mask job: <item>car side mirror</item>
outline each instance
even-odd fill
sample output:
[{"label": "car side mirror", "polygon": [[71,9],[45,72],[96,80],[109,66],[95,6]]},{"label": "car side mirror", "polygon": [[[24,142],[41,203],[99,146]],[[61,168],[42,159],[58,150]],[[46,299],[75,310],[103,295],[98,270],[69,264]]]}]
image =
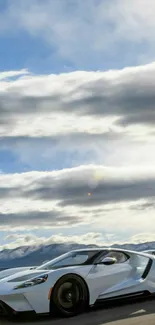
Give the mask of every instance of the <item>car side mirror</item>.
[{"label": "car side mirror", "polygon": [[117,262],[116,258],[112,257],[105,257],[105,259],[104,257],[102,261],[101,259],[101,262],[98,264],[110,265],[115,264]]}]

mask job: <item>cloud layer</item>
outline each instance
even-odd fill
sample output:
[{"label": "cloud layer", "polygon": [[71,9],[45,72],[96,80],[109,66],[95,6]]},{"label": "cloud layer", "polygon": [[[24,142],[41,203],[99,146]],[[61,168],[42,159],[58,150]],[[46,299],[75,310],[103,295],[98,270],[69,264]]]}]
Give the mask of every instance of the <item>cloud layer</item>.
[{"label": "cloud layer", "polygon": [[[1,126],[0,151],[8,150],[18,157],[22,173],[0,174],[0,231],[6,231],[10,230],[17,231],[46,229],[69,229],[78,227],[79,231],[88,227],[90,233],[100,233],[100,227],[103,229],[101,237],[106,234],[115,234],[113,240],[122,240],[122,235],[129,239],[154,229],[154,208],[155,176],[154,165],[155,161],[154,146],[154,103],[155,63],[149,65],[104,72],[87,72],[83,71],[57,75],[34,75],[25,70],[4,73],[0,75],[0,120]],[[23,172],[26,164],[29,166],[29,172]],[[147,218],[149,212],[149,224]],[[117,224],[121,225],[119,230]]]},{"label": "cloud layer", "polygon": [[[34,75],[25,70],[1,73],[0,76],[0,150],[9,150],[23,163],[31,169],[49,169],[49,166],[55,166],[58,160],[62,162],[57,168],[69,167],[92,163],[101,164],[134,164],[138,165],[140,161],[149,164],[155,162],[153,147],[155,136],[154,130],[155,114],[154,107],[155,63],[147,65],[103,72],[91,72],[81,71],[56,75]],[[61,158],[63,154],[64,164]],[[15,77],[13,81],[10,76]]]},{"label": "cloud layer", "polygon": [[[83,135],[88,134],[111,136],[119,135],[124,132],[135,131],[125,127],[137,125],[146,128],[142,128],[144,136],[149,131],[153,134],[153,127],[155,123],[154,101],[155,101],[154,89],[155,85],[155,64],[153,63],[148,65],[105,72],[86,72],[82,71],[56,75],[43,75],[37,76],[31,75],[20,77],[13,81],[2,80],[0,84],[1,88],[0,93],[0,103],[1,137],[12,136],[25,136],[29,137],[48,136],[59,136],[79,133]],[[6,73],[1,73],[0,78],[4,77]],[[25,73],[20,71],[15,74]]]},{"label": "cloud layer", "polygon": [[[91,242],[110,243],[127,240],[138,241],[145,237],[153,238],[155,230],[154,222],[155,170],[155,152],[154,148],[155,138],[155,91],[155,65],[154,61],[155,43],[155,23],[154,18],[155,4],[154,0],[113,0],[84,0],[59,0],[35,1],[9,0],[2,5],[0,16],[0,37],[13,39],[17,52],[16,58],[12,53],[10,65],[17,59],[25,69],[18,69],[0,72],[0,235],[10,230],[12,238],[7,235],[6,240],[12,240],[13,247],[28,242],[32,244],[58,241],[75,240]],[[30,50],[22,55],[20,41],[22,37],[24,47]],[[48,66],[44,74],[45,62]],[[41,231],[46,233],[36,235]]]},{"label": "cloud layer", "polygon": [[6,231],[8,230],[17,231],[46,229],[47,230],[58,229],[62,234],[62,229],[69,229],[76,232],[76,227],[81,227],[80,230],[87,228],[87,232],[94,233],[101,233],[102,228],[101,239],[106,234],[114,234],[113,240],[123,240],[126,233],[129,239],[138,234],[155,230],[154,222],[155,172],[154,167],[140,168],[117,168],[98,166],[82,166],[75,168],[65,169],[60,171],[46,172],[33,172],[7,175],[2,173],[0,176],[0,230]]}]

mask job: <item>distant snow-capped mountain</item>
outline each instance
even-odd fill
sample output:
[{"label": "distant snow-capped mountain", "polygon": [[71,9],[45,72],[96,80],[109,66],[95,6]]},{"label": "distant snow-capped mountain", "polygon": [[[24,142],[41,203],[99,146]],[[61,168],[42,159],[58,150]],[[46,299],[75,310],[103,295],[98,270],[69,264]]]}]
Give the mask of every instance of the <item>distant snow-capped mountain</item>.
[{"label": "distant snow-capped mountain", "polygon": [[[56,243],[58,244],[53,244],[46,246],[42,245],[38,246],[24,246],[13,249],[5,249],[1,251],[0,252],[0,269],[8,268],[12,267],[21,266],[29,266],[39,265],[45,261],[49,260],[62,254],[68,251],[75,249],[93,247],[98,247],[97,245],[93,245],[71,244],[62,244]],[[151,249],[155,249],[155,242],[145,242],[147,243],[134,244],[114,245],[111,247],[115,247],[134,250],[141,251]]]}]

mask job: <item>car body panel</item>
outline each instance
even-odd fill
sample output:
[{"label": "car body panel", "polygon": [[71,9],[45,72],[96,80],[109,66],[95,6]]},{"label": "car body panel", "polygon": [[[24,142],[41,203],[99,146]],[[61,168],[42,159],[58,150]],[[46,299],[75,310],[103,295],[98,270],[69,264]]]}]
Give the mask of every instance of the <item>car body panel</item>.
[{"label": "car body panel", "polygon": [[[67,274],[75,274],[80,276],[84,279],[85,279],[89,272],[92,267],[93,266],[81,266],[79,267],[75,266],[77,267],[72,267],[62,268],[58,270],[54,270],[51,272],[49,274],[48,280],[42,286],[42,290],[40,286],[36,286],[36,290],[28,290],[28,287],[27,289],[24,293],[25,296],[30,303],[33,307],[37,314],[38,313],[48,313],[49,311],[49,295],[50,289],[54,287],[55,283],[63,276]],[[46,271],[43,272],[46,273]],[[29,288],[32,289],[34,288]]]},{"label": "car body panel", "polygon": [[121,268],[119,264],[115,265],[115,269],[113,265],[110,265],[106,267],[103,265],[94,265],[91,270],[86,279],[89,287],[91,291],[90,297],[90,304],[93,304],[96,299],[100,296],[104,295],[104,292],[110,291],[111,292],[116,285],[118,285],[125,280],[126,280],[130,273],[132,269],[130,265],[128,263],[124,263]]},{"label": "car body panel", "polygon": [[[132,294],[140,292],[147,291],[151,294],[155,293],[155,256],[145,253],[112,248],[106,249],[106,252],[117,255],[117,253],[127,254],[129,256],[126,260],[110,265],[105,265],[98,260],[88,265],[79,265],[60,267],[56,269],[46,269],[46,264],[39,269],[27,269],[13,274],[0,280],[0,301],[4,302],[16,311],[34,311],[39,314],[44,313],[49,313],[50,309],[50,292],[58,280],[65,275],[70,274],[75,274],[83,278],[88,288],[89,294],[89,305],[94,305],[98,301],[114,298],[124,295]],[[15,289],[16,286],[24,282],[23,277],[29,280],[45,274],[49,275],[48,276],[47,280],[43,283],[33,286]],[[105,250],[101,249],[101,255]],[[83,250],[76,250],[79,252]]]},{"label": "car body panel", "polygon": [[[46,270],[31,270],[31,274],[29,270],[28,270],[14,274],[8,277],[6,281],[12,281],[18,277],[23,276],[30,275],[30,279],[37,275],[48,274],[48,280],[44,283],[40,285],[34,287],[25,288],[23,289],[18,289],[16,292],[13,288],[22,282],[6,282],[5,278],[0,281],[0,299],[6,303],[7,303],[7,297],[4,301],[4,295],[10,295],[11,299],[9,297],[9,307],[14,308],[13,298],[17,291],[18,295],[23,295],[29,303],[29,304],[33,309],[37,313],[49,313],[49,299],[48,297],[50,289],[54,287],[55,283],[63,276],[66,274],[75,274],[85,278],[89,272],[92,267],[91,265],[89,266],[81,266],[77,267],[77,266],[73,267],[61,268],[57,270],[48,271]],[[17,311],[21,311],[17,304],[16,309]],[[30,308],[25,310],[32,310]]]},{"label": "car body panel", "polygon": [[155,256],[155,249],[149,249],[151,250],[142,251],[145,253],[150,254]]},{"label": "car body panel", "polygon": [[1,271],[0,272],[0,280],[4,278],[14,274],[18,272],[23,272],[21,271],[29,270],[35,268],[34,266],[29,266],[27,267],[21,267],[13,268],[5,269]]},{"label": "car body panel", "polygon": [[34,310],[30,303],[23,294],[8,294],[10,293],[3,295],[0,296],[0,301],[4,302],[6,305],[10,307],[13,311],[20,312],[27,312],[32,311]]},{"label": "car body panel", "polygon": [[[118,297],[122,295],[133,294],[137,292],[148,291],[151,293],[155,293],[155,260],[153,257],[153,262],[150,269],[148,274],[145,279],[141,278],[144,273],[148,264],[147,265],[139,266],[135,267],[135,264],[130,263],[132,264],[131,272],[129,272],[127,277],[125,278],[122,277],[121,281],[117,283],[117,279],[115,284],[106,288],[103,292],[99,294],[99,291],[95,292],[97,286],[96,285],[94,289],[90,284],[91,289],[92,287],[91,296],[90,294],[91,298],[90,304],[94,304],[96,300],[103,299],[113,298],[117,296]],[[131,258],[135,256],[135,252],[131,252],[130,254]],[[148,261],[150,260],[149,256],[146,254]],[[141,256],[143,255],[138,255]],[[134,258],[133,261],[134,263]],[[96,284],[96,279],[95,282]]]}]

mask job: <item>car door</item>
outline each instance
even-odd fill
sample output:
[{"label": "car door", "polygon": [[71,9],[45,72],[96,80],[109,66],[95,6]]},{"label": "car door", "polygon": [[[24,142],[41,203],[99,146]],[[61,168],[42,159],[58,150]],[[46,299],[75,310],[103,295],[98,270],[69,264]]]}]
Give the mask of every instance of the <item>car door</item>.
[{"label": "car door", "polygon": [[[111,250],[107,252],[103,252],[92,268],[87,277],[87,280],[91,288],[91,291],[93,296],[97,295],[101,297],[102,298],[106,293],[110,291],[113,292],[115,291],[115,286],[120,283],[125,281],[130,275],[132,271],[132,265],[130,265],[129,260],[131,258],[124,253],[123,252]],[[114,259],[115,259],[115,263],[110,265],[104,265],[102,262],[105,257],[110,257]]]}]

